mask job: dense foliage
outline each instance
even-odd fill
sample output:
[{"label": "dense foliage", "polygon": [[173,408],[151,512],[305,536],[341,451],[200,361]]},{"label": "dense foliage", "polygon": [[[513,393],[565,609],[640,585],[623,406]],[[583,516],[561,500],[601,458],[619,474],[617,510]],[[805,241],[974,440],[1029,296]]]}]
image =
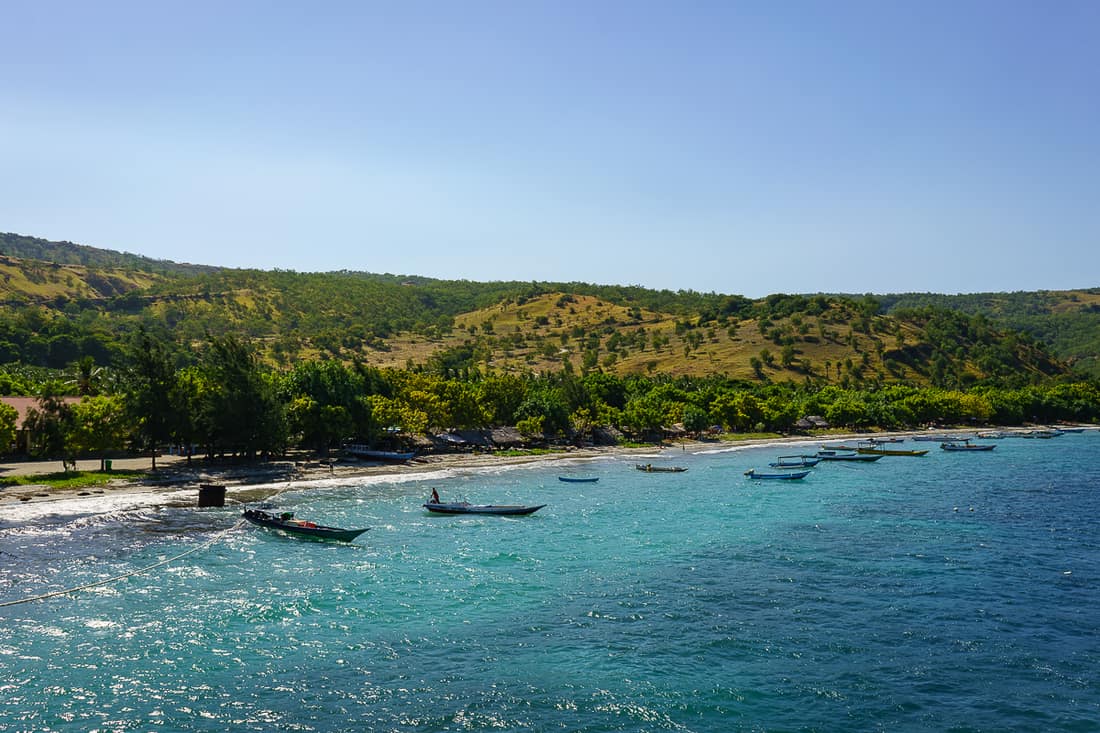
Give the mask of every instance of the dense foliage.
[{"label": "dense foliage", "polygon": [[793,432],[806,415],[822,416],[835,427],[861,430],[911,428],[932,423],[970,425],[1100,421],[1100,386],[1086,382],[1053,382],[1016,388],[981,387],[970,389],[892,385],[863,389],[790,383],[764,384],[713,377],[618,376],[596,371],[581,376],[562,372],[540,376],[476,375],[460,378],[403,370],[381,370],[329,360],[306,361],[281,371],[259,360],[248,342],[233,336],[210,337],[199,350],[195,365],[175,368],[167,354],[172,350],[140,331],[128,350],[119,395],[90,395],[75,405],[59,400],[57,385],[44,390],[30,426],[36,438],[31,450],[43,456],[103,455],[126,446],[149,449],[171,445],[195,446],[200,454],[249,457],[282,454],[289,448],[303,448],[322,453],[350,442],[392,446],[397,433],[407,439],[440,431],[515,425],[534,439],[587,442],[597,427],[612,426],[637,439],[655,439],[675,424],[692,433],[716,428],[728,432]]},{"label": "dense foliage", "polygon": [[[9,287],[0,315],[0,394],[39,396],[41,408],[28,417],[35,454],[63,456],[178,445],[195,446],[204,454],[271,455],[296,447],[323,452],[350,441],[379,445],[399,431],[418,436],[440,430],[515,425],[529,435],[583,442],[604,425],[643,439],[679,423],[688,431],[790,432],[805,415],[820,415],[839,428],[907,428],[934,422],[969,424],[1097,420],[1097,384],[1075,375],[1043,343],[1048,335],[1087,367],[1100,353],[1100,291],[969,296],[864,296],[775,294],[762,298],[579,283],[450,281],[391,274],[266,272],[183,265],[16,235],[0,235],[0,276]],[[0,439],[9,437],[11,417],[0,413]],[[60,396],[84,396],[75,407]]]}]

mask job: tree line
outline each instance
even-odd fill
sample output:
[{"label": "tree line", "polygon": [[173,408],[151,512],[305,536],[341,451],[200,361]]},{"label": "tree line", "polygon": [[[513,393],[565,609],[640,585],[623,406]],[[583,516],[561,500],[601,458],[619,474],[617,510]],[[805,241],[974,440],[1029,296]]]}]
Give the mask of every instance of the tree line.
[{"label": "tree line", "polygon": [[[378,368],[326,359],[304,360],[281,370],[262,360],[251,342],[236,335],[206,336],[189,364],[177,365],[177,346],[141,329],[127,346],[121,368],[105,374],[86,359],[67,381],[53,380],[38,384],[38,404],[26,418],[32,456],[72,459],[79,455],[107,456],[125,450],[152,451],[173,445],[194,446],[198,455],[252,458],[281,455],[294,448],[324,453],[348,442],[384,446],[397,432],[411,437],[445,430],[513,426],[534,439],[581,443],[591,439],[596,428],[612,426],[634,440],[655,440],[674,424],[693,434],[706,431],[792,433],[804,416],[821,416],[835,427],[855,430],[912,428],[934,423],[960,425],[1089,422],[1100,420],[1100,385],[1091,381],[1055,380],[1013,388],[986,385],[963,389],[895,384],[850,388],[827,384],[783,382],[770,384],[719,377],[620,376],[595,370],[580,375],[566,370],[528,375],[439,372]],[[0,440],[14,440],[14,409],[0,409]],[[66,394],[83,396],[77,403],[62,398]]]}]

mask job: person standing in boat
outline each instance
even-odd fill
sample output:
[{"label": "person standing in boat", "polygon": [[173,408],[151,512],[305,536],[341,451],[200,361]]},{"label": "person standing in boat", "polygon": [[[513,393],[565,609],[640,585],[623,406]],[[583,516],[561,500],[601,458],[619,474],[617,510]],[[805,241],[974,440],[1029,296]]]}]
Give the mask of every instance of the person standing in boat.
[{"label": "person standing in boat", "polygon": [[437,504],[441,503],[437,490],[433,487],[432,489],[430,503]]}]

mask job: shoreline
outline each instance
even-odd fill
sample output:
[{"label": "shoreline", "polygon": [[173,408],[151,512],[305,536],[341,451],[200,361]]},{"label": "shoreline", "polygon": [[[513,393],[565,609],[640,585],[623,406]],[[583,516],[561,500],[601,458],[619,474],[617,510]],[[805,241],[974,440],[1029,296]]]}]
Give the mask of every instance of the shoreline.
[{"label": "shoreline", "polygon": [[[38,484],[0,488],[0,517],[6,507],[45,504],[61,501],[100,502],[107,498],[142,497],[146,505],[169,506],[196,506],[200,484],[226,485],[228,499],[251,490],[258,495],[252,501],[262,499],[290,488],[322,490],[334,481],[342,483],[360,478],[411,477],[441,471],[457,471],[598,458],[672,452],[729,451],[760,446],[831,442],[878,437],[903,437],[921,434],[925,431],[895,432],[849,433],[820,436],[782,436],[741,440],[687,441],[640,447],[615,446],[565,449],[553,452],[518,456],[503,456],[486,453],[429,454],[404,463],[351,462],[337,459],[300,461],[278,460],[255,465],[231,464],[213,465],[200,458],[188,466],[180,459],[158,468],[158,477],[138,480],[117,479],[104,486],[64,489],[48,489]],[[974,432],[962,429],[944,429],[943,434]]]}]

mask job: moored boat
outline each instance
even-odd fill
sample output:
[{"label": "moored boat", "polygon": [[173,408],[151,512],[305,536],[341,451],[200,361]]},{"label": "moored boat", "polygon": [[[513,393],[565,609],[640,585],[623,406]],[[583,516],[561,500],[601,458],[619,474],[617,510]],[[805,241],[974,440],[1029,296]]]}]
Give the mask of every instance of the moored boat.
[{"label": "moored boat", "polygon": [[866,462],[875,462],[884,456],[878,455],[867,455],[854,452],[856,451],[841,452],[830,450],[823,450],[818,452],[817,456],[824,461],[843,461]]},{"label": "moored boat", "polygon": [[292,535],[316,539],[327,539],[350,542],[370,528],[356,529],[346,529],[316,524],[311,521],[296,519],[292,512],[284,512],[276,514],[256,509],[248,509],[243,512],[243,518],[259,526],[279,530]]},{"label": "moored boat", "polygon": [[651,464],[636,464],[635,468],[640,471],[647,472],[678,473],[687,471],[687,467],[673,466],[655,466]]},{"label": "moored boat", "polygon": [[776,461],[769,463],[770,467],[813,467],[822,459],[816,456],[804,455],[789,455],[787,456],[779,456]]},{"label": "moored boat", "polygon": [[961,452],[968,451],[973,452],[993,450],[997,446],[993,444],[982,444],[972,443],[968,440],[941,443],[941,449],[945,451],[956,451]]},{"label": "moored boat", "polygon": [[599,481],[599,477],[573,477],[559,476],[558,480],[563,482],[574,483],[593,483]]},{"label": "moored boat", "polygon": [[449,503],[435,502],[427,502],[422,506],[430,512],[442,514],[475,514],[512,516],[532,514],[547,505],[524,506],[520,505],[473,505],[466,502]]},{"label": "moored boat", "polygon": [[928,450],[890,449],[886,449],[875,443],[861,443],[857,448],[856,452],[860,454],[884,456],[922,456],[928,453]]},{"label": "moored boat", "polygon": [[759,473],[754,469],[750,469],[743,474],[750,479],[779,480],[799,480],[804,478],[811,472],[808,470],[778,473]]}]

